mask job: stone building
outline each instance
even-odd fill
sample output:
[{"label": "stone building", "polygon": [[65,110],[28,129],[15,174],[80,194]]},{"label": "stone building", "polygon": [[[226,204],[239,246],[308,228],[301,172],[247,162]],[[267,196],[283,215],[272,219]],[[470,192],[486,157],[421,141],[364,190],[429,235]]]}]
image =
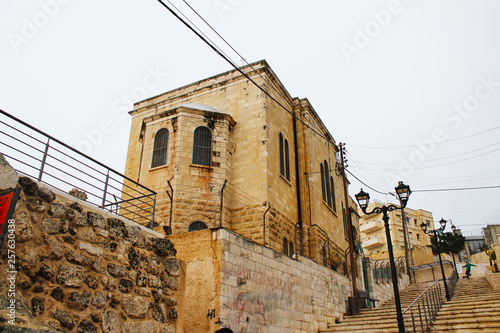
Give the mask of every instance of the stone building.
[{"label": "stone building", "polygon": [[[300,254],[341,273],[346,270],[348,242],[346,214],[357,209],[354,202],[344,203],[344,189],[337,161],[338,145],[308,100],[292,97],[266,62],[263,60],[241,68],[245,76],[235,69],[170,91],[137,103],[131,113],[132,121],[125,175],[158,192],[155,230],[163,231],[167,234],[180,234],[193,230],[224,227],[255,242],[291,256]],[[252,83],[250,79],[264,89],[269,96]]]},{"label": "stone building", "polygon": [[[361,213],[360,226],[362,245],[365,254],[375,260],[388,258],[386,234],[381,214],[366,215]],[[410,261],[412,252],[419,251],[417,248],[423,249],[431,244],[430,239],[430,235],[426,235],[420,227],[421,223],[426,223],[429,229],[434,229],[433,217],[431,212],[420,209],[417,210],[406,207],[404,211],[406,219],[408,245],[410,250]],[[388,212],[391,237],[395,257],[405,257],[404,237],[401,210],[397,210]],[[367,210],[369,211],[375,206],[380,206],[384,203],[373,202]],[[432,263],[432,255],[429,251],[430,259]],[[417,264],[414,257],[414,261],[411,265]]]}]

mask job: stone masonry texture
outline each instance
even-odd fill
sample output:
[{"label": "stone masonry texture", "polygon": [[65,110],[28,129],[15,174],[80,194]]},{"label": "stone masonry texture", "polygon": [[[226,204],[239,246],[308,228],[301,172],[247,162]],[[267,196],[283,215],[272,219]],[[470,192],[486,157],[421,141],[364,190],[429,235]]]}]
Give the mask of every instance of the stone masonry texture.
[{"label": "stone masonry texture", "polygon": [[[182,312],[176,299],[182,299],[180,281],[183,277],[182,265],[177,261],[175,247],[169,240],[161,238],[137,225],[83,203],[74,197],[60,193],[25,177],[20,177],[17,186],[23,189],[13,217],[15,224],[15,260],[9,262],[5,243],[0,258],[0,331],[11,332],[77,332],[81,333],[106,332],[176,332],[179,322],[168,313]],[[13,326],[10,322],[8,307],[12,298],[15,302],[16,318]],[[7,277],[16,277],[12,286]],[[15,292],[12,296],[8,291],[15,286]],[[1,174],[11,174],[5,170],[0,170]],[[3,182],[12,188],[12,182]],[[9,168],[3,164],[1,168]]]}]

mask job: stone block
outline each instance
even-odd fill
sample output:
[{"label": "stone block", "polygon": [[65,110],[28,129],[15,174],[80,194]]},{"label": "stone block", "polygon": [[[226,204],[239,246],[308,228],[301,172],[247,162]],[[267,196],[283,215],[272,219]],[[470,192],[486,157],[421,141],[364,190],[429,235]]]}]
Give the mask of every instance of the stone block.
[{"label": "stone block", "polygon": [[80,250],[82,250],[90,254],[90,255],[99,256],[103,254],[104,252],[101,248],[85,242],[79,242],[79,246]]},{"label": "stone block", "polygon": [[14,168],[11,167],[2,154],[0,154],[0,191],[15,188],[19,179],[19,177],[17,173]]},{"label": "stone block", "polygon": [[61,285],[69,287],[80,287],[83,282],[83,269],[80,267],[61,264],[58,271],[56,278],[56,282]]},{"label": "stone block", "polygon": [[121,306],[123,310],[128,317],[137,319],[141,319],[145,318],[147,312],[150,306],[150,302],[146,297],[124,294],[122,298]]}]

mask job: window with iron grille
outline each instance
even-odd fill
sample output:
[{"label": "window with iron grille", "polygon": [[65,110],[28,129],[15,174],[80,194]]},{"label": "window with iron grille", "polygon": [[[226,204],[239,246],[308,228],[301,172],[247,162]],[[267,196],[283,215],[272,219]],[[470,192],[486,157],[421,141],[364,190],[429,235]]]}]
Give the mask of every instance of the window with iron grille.
[{"label": "window with iron grille", "polygon": [[168,150],[169,132],[166,128],[162,128],[156,133],[154,141],[151,167],[153,168],[167,164],[167,154]]},{"label": "window with iron grille", "polygon": [[204,222],[200,221],[193,221],[189,226],[188,228],[188,232],[196,231],[201,230],[208,229],[208,227]]},{"label": "window with iron grille", "polygon": [[194,133],[193,154],[192,163],[200,165],[211,166],[212,148],[212,134],[210,129],[206,127],[201,126],[196,129]]}]

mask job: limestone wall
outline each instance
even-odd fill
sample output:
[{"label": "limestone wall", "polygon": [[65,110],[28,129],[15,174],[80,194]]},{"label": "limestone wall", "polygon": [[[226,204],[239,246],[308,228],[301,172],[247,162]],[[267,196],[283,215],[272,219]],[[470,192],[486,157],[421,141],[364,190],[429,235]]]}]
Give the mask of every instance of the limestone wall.
[{"label": "limestone wall", "polygon": [[[347,312],[347,297],[351,295],[351,282],[349,278],[300,255],[295,260],[269,248],[265,247],[226,229],[214,229],[192,232],[187,234],[166,236],[176,244],[178,259],[186,263],[187,280],[184,297],[185,301],[183,316],[187,319],[183,320],[185,332],[212,332],[221,327],[228,327],[235,332],[316,332],[339,319]],[[363,286],[362,280],[358,280],[358,286]],[[187,318],[195,318],[188,323]]]},{"label": "limestone wall", "polygon": [[[68,332],[174,332],[182,324],[176,320],[181,301],[179,297],[183,287],[183,267],[175,257],[176,252],[171,241],[161,238],[159,234],[105,212],[73,197],[40,185],[26,177],[20,177],[18,185],[23,189],[11,222],[15,227],[15,246],[7,248],[4,243],[0,261],[0,330],[16,327],[26,327]],[[0,189],[5,188],[5,183],[0,183]],[[14,252],[14,257],[7,257]]]}]

